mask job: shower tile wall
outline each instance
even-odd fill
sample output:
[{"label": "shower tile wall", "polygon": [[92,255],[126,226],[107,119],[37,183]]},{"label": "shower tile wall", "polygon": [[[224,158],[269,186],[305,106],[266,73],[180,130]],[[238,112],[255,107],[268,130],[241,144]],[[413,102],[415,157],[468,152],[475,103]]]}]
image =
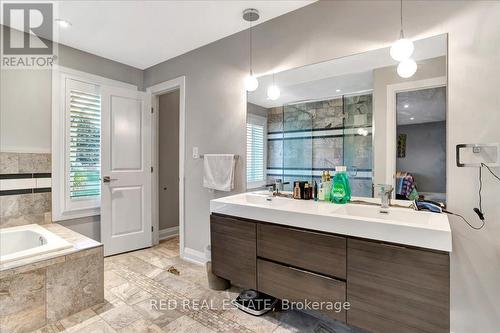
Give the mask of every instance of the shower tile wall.
[{"label": "shower tile wall", "polygon": [[45,224],[51,222],[51,154],[0,152],[0,228],[30,224]]},{"label": "shower tile wall", "polygon": [[[286,182],[290,182],[289,190],[293,181],[303,180],[308,181],[315,180],[319,182],[322,170],[328,170],[332,172],[337,165],[346,165],[351,169],[350,176],[353,195],[360,196],[372,196],[372,138],[371,134],[372,120],[372,94],[354,96],[284,106],[268,109],[268,181],[272,182],[276,178],[282,178]],[[369,135],[364,136],[357,133],[360,128],[367,130]]]}]

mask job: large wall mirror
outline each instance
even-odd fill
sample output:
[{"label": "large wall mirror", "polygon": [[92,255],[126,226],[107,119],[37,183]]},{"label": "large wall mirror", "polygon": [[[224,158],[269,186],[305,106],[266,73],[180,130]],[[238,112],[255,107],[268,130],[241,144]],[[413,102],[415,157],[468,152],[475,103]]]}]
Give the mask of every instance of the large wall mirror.
[{"label": "large wall mirror", "polygon": [[[446,91],[447,35],[440,35],[414,42],[415,50],[412,57],[418,65],[416,72],[409,78],[400,77],[397,70],[398,62],[392,59],[388,48],[380,49],[259,77],[259,87],[254,91],[248,93],[247,108],[247,190],[260,189],[280,178],[285,184],[284,189],[291,191],[294,181],[320,182],[323,172],[335,173],[335,166],[347,166],[353,197],[377,197],[377,184],[391,184],[394,189],[393,197],[404,200],[423,199],[446,202]],[[269,91],[269,87],[274,85],[279,89]]]}]

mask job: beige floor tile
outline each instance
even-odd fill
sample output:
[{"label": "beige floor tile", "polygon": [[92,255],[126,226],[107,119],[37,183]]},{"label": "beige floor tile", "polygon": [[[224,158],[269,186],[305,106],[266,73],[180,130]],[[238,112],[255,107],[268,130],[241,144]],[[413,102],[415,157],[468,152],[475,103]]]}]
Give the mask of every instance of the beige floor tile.
[{"label": "beige floor tile", "polygon": [[104,320],[100,319],[100,320],[95,321],[79,329],[80,330],[73,331],[70,333],[116,333],[116,331],[109,325]]},{"label": "beige floor tile", "polygon": [[127,281],[111,270],[105,270],[104,279],[104,288],[107,289],[111,289],[127,282]]},{"label": "beige floor tile", "polygon": [[87,309],[82,311],[65,318],[59,321],[62,326],[66,329],[68,329],[77,325],[97,315],[92,309]]},{"label": "beige floor tile", "polygon": [[149,321],[143,319],[139,319],[128,326],[118,330],[117,332],[120,333],[163,333],[164,331],[158,326]]},{"label": "beige floor tile", "polygon": [[211,333],[215,332],[205,326],[187,316],[183,316],[163,327],[164,332],[177,333],[191,333],[195,332],[200,333]]},{"label": "beige floor tile", "polygon": [[149,293],[145,291],[131,283],[127,282],[123,284],[115,287],[111,289],[112,293],[125,302],[130,305],[140,302],[144,300],[153,297]]},{"label": "beige floor tile", "polygon": [[112,328],[116,330],[126,327],[135,321],[141,319],[141,315],[134,310],[131,306],[125,304],[118,307],[112,309],[100,315]]},{"label": "beige floor tile", "polygon": [[180,317],[184,314],[179,311],[167,307],[165,303],[161,304],[159,299],[154,299],[152,298],[141,302],[134,305],[134,309],[139,313],[145,318],[151,321],[159,326],[163,326]]}]

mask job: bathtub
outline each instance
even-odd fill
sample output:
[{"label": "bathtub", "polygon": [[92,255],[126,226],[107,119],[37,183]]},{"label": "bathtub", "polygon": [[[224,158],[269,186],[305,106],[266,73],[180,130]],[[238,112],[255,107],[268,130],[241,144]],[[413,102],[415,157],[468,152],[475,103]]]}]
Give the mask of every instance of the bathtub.
[{"label": "bathtub", "polygon": [[39,255],[71,248],[72,244],[37,224],[27,225],[0,229],[0,264],[1,264]]}]

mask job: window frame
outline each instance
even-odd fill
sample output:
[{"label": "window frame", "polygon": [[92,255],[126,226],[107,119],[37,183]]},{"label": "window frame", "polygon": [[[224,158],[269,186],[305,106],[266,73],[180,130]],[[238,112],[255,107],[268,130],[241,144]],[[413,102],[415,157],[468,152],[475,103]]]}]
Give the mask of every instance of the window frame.
[{"label": "window frame", "polygon": [[[247,170],[245,167],[245,178],[247,189],[254,189],[264,187],[267,183],[267,118],[262,116],[248,113],[247,117],[246,126],[249,124],[260,126],[263,126],[264,130],[263,141],[263,150],[264,154],[263,159],[263,180],[248,182],[247,177]],[[248,147],[245,148],[248,150]],[[247,139],[246,142],[247,145]]]},{"label": "window frame", "polygon": [[71,69],[60,66],[55,66],[52,71],[52,221],[59,221],[100,215],[100,198],[94,197],[70,198],[69,175],[69,158],[70,115],[68,111],[69,97],[67,93],[67,82],[72,82],[78,84],[95,86],[99,90],[105,86],[112,86],[125,88],[137,91],[138,87],[134,85]]}]

